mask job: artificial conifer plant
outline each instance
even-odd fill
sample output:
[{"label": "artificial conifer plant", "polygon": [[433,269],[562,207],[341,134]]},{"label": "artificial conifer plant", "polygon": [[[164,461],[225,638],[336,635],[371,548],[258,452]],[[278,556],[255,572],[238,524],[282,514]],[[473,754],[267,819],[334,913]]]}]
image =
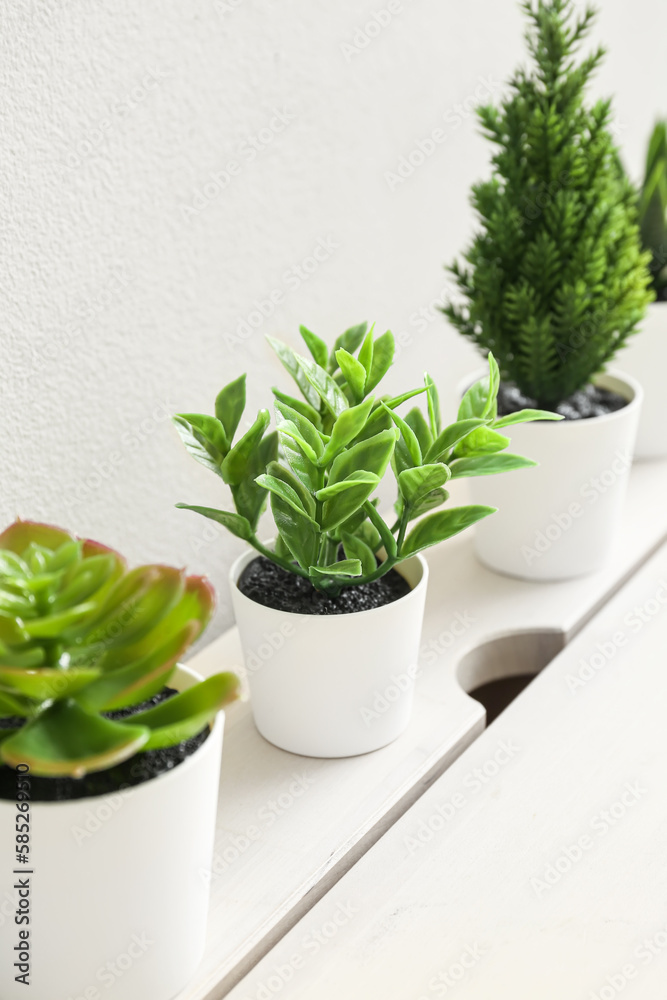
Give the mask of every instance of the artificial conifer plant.
[{"label": "artificial conifer plant", "polygon": [[644,247],[651,255],[650,267],[652,279],[652,286],[658,301],[667,301],[667,121],[661,121],[656,124],[649,143],[646,162],[645,175],[639,198],[639,213],[641,236]]},{"label": "artificial conifer plant", "polygon": [[647,265],[649,257],[640,247],[635,194],[622,168],[610,130],[610,100],[601,100],[589,107],[583,99],[588,82],[605,55],[602,47],[577,61],[577,53],[596,15],[591,7],[579,14],[572,0],[532,0],[521,5],[529,21],[526,38],[533,66],[519,69],[510,82],[509,93],[499,109],[489,105],[478,109],[483,131],[495,146],[493,178],[473,186],[472,203],[478,215],[479,230],[465,256],[466,263],[451,267],[464,301],[445,305],[443,311],[455,327],[485,352],[492,351],[498,362],[503,381],[515,384],[523,394],[549,410],[588,384],[635,331],[652,296]]}]

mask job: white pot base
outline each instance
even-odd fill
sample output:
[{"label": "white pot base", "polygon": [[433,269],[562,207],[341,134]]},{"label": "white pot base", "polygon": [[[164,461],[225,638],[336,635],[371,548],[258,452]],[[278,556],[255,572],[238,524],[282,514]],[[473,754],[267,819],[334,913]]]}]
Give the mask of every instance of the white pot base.
[{"label": "white pot base", "polygon": [[421,556],[412,557],[398,567],[413,589],[397,601],[375,609],[344,615],[320,616],[281,612],[252,601],[240,592],[236,583],[245,566],[257,556],[252,549],[237,560],[230,572],[231,596],[243,648],[255,725],[262,736],[278,748],[303,756],[331,758],[353,756],[371,752],[394,742],[406,729],[410,720],[428,575],[427,563]]}]

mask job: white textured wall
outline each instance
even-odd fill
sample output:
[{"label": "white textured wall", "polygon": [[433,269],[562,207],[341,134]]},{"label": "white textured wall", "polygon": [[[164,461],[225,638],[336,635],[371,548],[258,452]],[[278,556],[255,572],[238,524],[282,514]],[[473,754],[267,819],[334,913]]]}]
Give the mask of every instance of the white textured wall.
[{"label": "white textured wall", "polygon": [[[2,518],[46,518],[120,547],[133,561],[168,560],[209,574],[221,592],[217,630],[230,620],[225,570],[239,543],[223,536],[204,543],[205,521],[172,507],[177,500],[223,505],[223,486],[185,455],[166,416],[174,410],[209,410],[220,385],[247,368],[252,411],[266,402],[268,386],[283,376],[262,342],[266,331],[294,340],[300,321],[328,337],[365,317],[406,336],[393,384],[409,388],[427,365],[448,392],[476,359],[438,317],[419,322],[417,312],[440,295],[445,281],[441,263],[457,252],[471,232],[468,185],[485,170],[488,151],[476,132],[470,104],[496,90],[521,56],[521,18],[512,0],[164,0],[3,0],[0,16],[0,154],[2,158],[0,262]],[[615,93],[619,139],[636,171],[653,117],[667,111],[664,70],[667,15],[664,0],[603,0],[597,34],[612,48],[598,89]],[[445,139],[405,183],[391,183],[387,175],[436,127]],[[271,296],[280,300],[270,317],[244,339],[242,321]],[[329,254],[304,281],[295,270],[321,241]],[[361,49],[358,28],[386,10],[383,28]],[[252,153],[252,136],[268,141]],[[230,162],[238,164],[222,190]]]}]

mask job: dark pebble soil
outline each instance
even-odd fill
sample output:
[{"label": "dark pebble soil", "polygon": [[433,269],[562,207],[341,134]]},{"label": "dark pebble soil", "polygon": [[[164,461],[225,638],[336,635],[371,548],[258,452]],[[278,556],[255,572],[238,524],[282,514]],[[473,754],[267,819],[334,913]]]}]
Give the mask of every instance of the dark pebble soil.
[{"label": "dark pebble soil", "polygon": [[329,615],[353,613],[377,608],[395,601],[409,593],[411,588],[405,579],[395,570],[390,570],[386,575],[371,583],[344,588],[338,597],[331,597],[316,590],[308,580],[291,573],[262,556],[258,556],[246,567],[238,581],[238,587],[243,594],[255,602],[281,611],[313,615]]},{"label": "dark pebble soil", "polygon": [[523,395],[517,387],[510,384],[501,383],[498,395],[498,416],[505,416],[525,408],[548,409],[560,414],[567,420],[577,420],[600,416],[622,409],[629,402],[624,397],[614,392],[591,385],[574,393],[555,407],[540,406],[537,401]]},{"label": "dark pebble soil", "polygon": [[[210,731],[206,726],[199,734],[172,747],[140,753],[107,770],[90,773],[79,779],[68,777],[44,777],[29,775],[31,802],[63,801],[116,793],[120,790],[140,784],[176,767],[197,750],[206,740]],[[177,693],[174,689],[166,688],[149,700],[130,708],[104,713],[108,718],[117,720],[128,718],[138,712],[156,706]],[[14,800],[16,796],[16,772],[7,766],[0,766],[0,800]],[[0,728],[15,728],[23,724],[23,719],[0,718]]]}]

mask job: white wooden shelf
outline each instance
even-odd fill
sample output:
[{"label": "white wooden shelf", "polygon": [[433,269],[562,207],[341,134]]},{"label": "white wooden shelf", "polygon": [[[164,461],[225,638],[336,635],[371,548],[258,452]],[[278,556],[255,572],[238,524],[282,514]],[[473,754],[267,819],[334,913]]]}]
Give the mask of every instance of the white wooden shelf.
[{"label": "white wooden shelf", "polygon": [[[424,1000],[451,995],[464,1000],[576,1000],[612,1000],[617,996],[664,1000],[667,977],[667,799],[664,770],[667,757],[667,544],[399,821],[230,994],[230,1000],[260,998],[266,989],[292,1000],[367,1000]],[[326,926],[332,938],[315,953],[309,943]]]},{"label": "white wooden shelf", "polygon": [[[305,948],[307,963],[281,995],[323,998],[327,996],[420,998],[421,983],[413,977],[409,991],[396,971],[407,953],[397,937],[392,974],[366,982],[360,969],[376,969],[375,956],[395,947],[389,929],[400,922],[390,899],[405,878],[411,884],[419,871],[428,884],[430,868],[425,851],[407,860],[394,845],[410,816],[441,793],[425,792],[435,781],[461,783],[461,775],[506,732],[507,720],[535,697],[544,702],[535,726],[539,735],[550,732],[558,721],[558,700],[544,694],[542,677],[465,755],[456,768],[439,777],[484,729],[484,709],[462,690],[499,674],[540,669],[646,561],[667,535],[667,463],[651,463],[633,468],[621,546],[606,571],[586,579],[554,584],[532,584],[495,575],[475,562],[468,536],[456,538],[428,554],[432,573],[423,634],[422,660],[413,721],[404,737],[381,751],[358,758],[322,760],[292,756],[269,745],[255,732],[248,704],[232,705],[227,718],[207,949],[196,978],[178,1000],[219,1000],[257,964],[257,969],[229,996],[255,998],[263,977],[318,920],[326,922],[345,898],[346,887],[359,871],[369,871],[367,881],[353,890],[370,901],[341,929],[334,946]],[[203,675],[222,669],[242,669],[236,630],[231,630],[189,661]],[[472,906],[439,882],[444,887],[441,903],[423,901],[431,921],[414,918],[427,952],[437,924],[438,954],[445,954],[450,925],[434,919],[434,910]],[[460,823],[463,841],[473,834],[486,798],[481,795],[465,806]],[[507,823],[498,837],[507,839],[512,858],[528,834],[519,820]],[[509,766],[489,793],[492,805],[508,774],[528,766],[526,752]],[[320,974],[329,982],[339,965],[346,991],[325,993]],[[492,848],[476,862],[484,872],[502,868]],[[526,711],[525,729],[519,725],[526,748],[535,711]],[[455,872],[462,845],[458,842],[448,862]],[[563,739],[554,751],[557,759],[568,751]],[[570,696],[562,703],[576,713],[577,701]],[[391,860],[372,867],[383,850]],[[386,915],[374,925],[375,905]],[[262,957],[284,936],[284,941],[262,962]],[[359,948],[350,944],[352,934],[359,935]],[[513,918],[508,912],[506,933],[511,930]],[[351,874],[338,881],[361,858]]]}]

